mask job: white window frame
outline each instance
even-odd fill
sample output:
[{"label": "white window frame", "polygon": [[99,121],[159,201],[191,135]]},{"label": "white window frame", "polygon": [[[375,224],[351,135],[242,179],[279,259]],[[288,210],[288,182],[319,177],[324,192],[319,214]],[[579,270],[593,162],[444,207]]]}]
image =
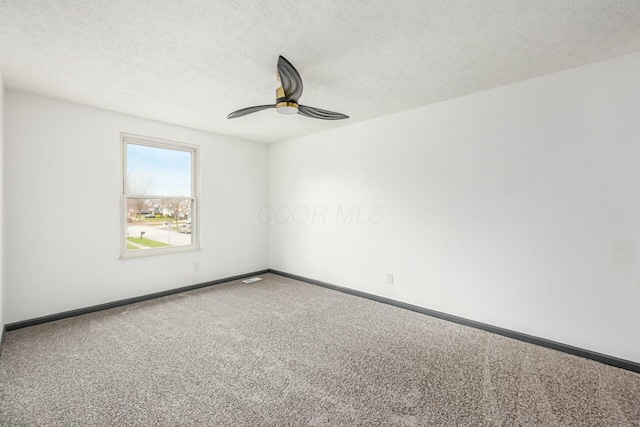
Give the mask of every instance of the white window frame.
[{"label": "white window frame", "polygon": [[[120,218],[121,222],[120,243],[120,259],[129,259],[194,251],[200,250],[199,239],[199,146],[180,142],[126,133],[120,133],[121,159],[121,170],[120,174],[121,186],[121,201]],[[178,199],[191,200],[191,224],[192,230],[191,235],[192,241],[191,245],[174,246],[135,250],[127,250],[127,233],[128,223],[127,200],[131,198],[158,199]],[[127,195],[127,143],[171,150],[191,152],[191,196],[159,195]]]}]

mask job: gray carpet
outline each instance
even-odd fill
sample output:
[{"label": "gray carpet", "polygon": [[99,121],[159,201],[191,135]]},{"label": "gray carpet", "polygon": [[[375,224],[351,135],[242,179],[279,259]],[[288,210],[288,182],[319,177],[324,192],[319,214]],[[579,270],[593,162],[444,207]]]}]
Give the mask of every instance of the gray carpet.
[{"label": "gray carpet", "polygon": [[640,375],[587,360],[271,274],[265,274],[264,281],[246,285],[235,282],[28,328],[7,333],[0,365],[0,424],[4,426],[355,426],[536,426],[640,426]]}]

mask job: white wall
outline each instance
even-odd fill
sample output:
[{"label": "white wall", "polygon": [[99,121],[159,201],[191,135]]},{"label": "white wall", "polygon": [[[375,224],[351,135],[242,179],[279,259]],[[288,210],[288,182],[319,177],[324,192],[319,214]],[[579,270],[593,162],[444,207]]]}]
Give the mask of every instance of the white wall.
[{"label": "white wall", "polygon": [[4,273],[4,208],[3,185],[4,165],[3,159],[4,143],[4,89],[1,69],[0,71],[0,335],[5,323],[4,318]]},{"label": "white wall", "polygon": [[[257,211],[268,201],[268,149],[266,145],[183,128],[43,97],[7,90],[5,94],[5,164],[6,266],[5,319],[7,323],[245,273],[268,268],[268,226],[258,220]],[[120,131],[200,145],[201,190],[200,209],[200,251],[119,261],[120,219]],[[200,262],[200,271],[194,271],[194,262]]]},{"label": "white wall", "polygon": [[[270,267],[638,362],[640,358],[640,109],[640,54],[634,54],[306,137],[276,144],[270,147],[270,206],[278,216],[271,221]],[[335,219],[342,206],[342,216],[353,206],[361,208],[360,216]],[[385,285],[385,273],[395,273],[395,284]]]}]

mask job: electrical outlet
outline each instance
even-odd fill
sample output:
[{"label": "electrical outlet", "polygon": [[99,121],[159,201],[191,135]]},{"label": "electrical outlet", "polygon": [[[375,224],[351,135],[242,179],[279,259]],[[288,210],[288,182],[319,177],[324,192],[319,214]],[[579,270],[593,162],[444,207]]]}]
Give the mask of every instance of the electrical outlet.
[{"label": "electrical outlet", "polygon": [[386,278],[386,283],[389,284],[393,284],[393,273],[387,273]]},{"label": "electrical outlet", "polygon": [[197,271],[195,272],[199,271],[200,267],[200,263],[199,262],[195,262],[194,265],[194,271]]}]

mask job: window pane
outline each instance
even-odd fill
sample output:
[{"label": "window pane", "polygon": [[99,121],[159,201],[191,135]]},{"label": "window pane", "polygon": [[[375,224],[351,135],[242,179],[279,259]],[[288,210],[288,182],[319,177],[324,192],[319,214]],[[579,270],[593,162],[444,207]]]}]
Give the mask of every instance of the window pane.
[{"label": "window pane", "polygon": [[127,226],[126,247],[127,251],[134,251],[173,246],[184,246],[192,244],[192,217],[193,199],[143,199],[127,198]]},{"label": "window pane", "polygon": [[191,191],[192,187],[191,180],[192,153],[187,151],[181,151],[128,143],[126,144],[127,168],[127,195],[149,195],[192,196]]}]

